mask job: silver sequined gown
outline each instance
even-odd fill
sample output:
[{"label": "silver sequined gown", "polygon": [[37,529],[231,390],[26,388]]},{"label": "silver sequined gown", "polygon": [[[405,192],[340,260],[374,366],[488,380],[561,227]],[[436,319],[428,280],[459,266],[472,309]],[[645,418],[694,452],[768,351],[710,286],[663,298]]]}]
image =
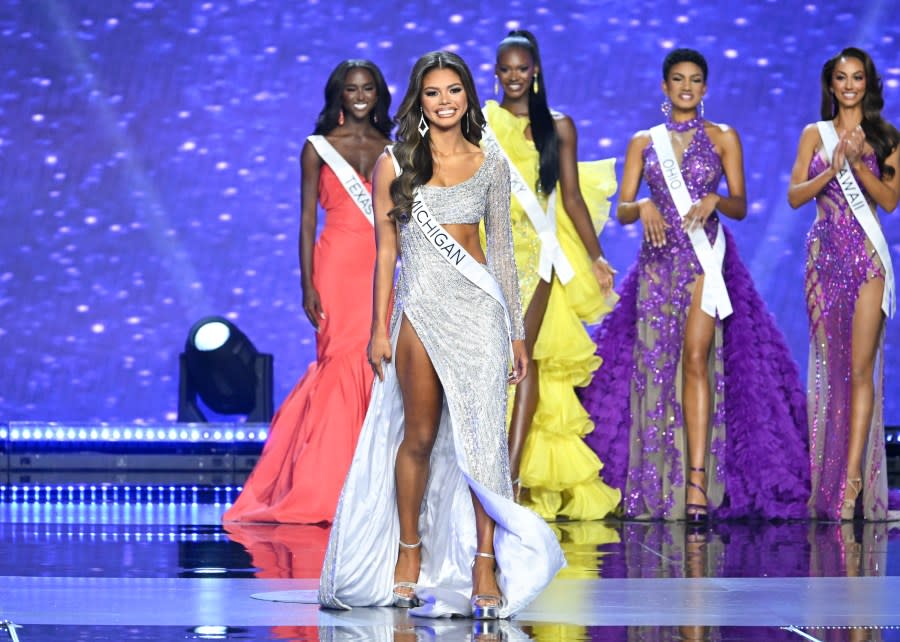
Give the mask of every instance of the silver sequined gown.
[{"label": "silver sequined gown", "polygon": [[[499,585],[508,603],[502,614],[508,617],[532,601],[566,562],[554,535],[541,518],[512,501],[506,430],[507,375],[509,370],[509,336],[504,310],[492,297],[469,281],[443,258],[414,221],[399,224],[401,266],[390,328],[394,348],[403,315],[408,319],[429,354],[444,390],[444,403],[419,522],[419,534],[422,539],[422,566],[416,594],[427,602],[412,613],[425,616],[468,614],[476,534],[470,488],[497,523],[494,540]],[[392,603],[393,573],[398,551],[399,526],[396,508],[394,462],[403,434],[402,399],[392,363],[386,365],[384,382],[375,380],[371,402],[336,512],[320,582],[319,601],[325,607],[384,606]],[[513,338],[524,338],[509,218],[510,189],[508,166],[496,153],[488,153],[480,169],[469,179],[452,187],[424,186],[420,192],[436,221],[445,224],[486,222],[488,268],[502,289],[510,314]]]}]

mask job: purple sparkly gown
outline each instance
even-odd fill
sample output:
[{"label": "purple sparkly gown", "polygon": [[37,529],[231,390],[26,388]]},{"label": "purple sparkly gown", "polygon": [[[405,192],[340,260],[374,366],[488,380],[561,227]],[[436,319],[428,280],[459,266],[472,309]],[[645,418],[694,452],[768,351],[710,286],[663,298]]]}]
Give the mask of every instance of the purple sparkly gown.
[{"label": "purple sparkly gown", "polygon": [[[851,211],[837,181],[833,178],[816,198],[818,216],[807,237],[806,295],[810,327],[810,352],[808,390],[808,403],[812,480],[810,516],[838,520],[844,493],[850,417],[852,321],[859,288],[873,278],[885,279],[883,265]],[[884,335],[883,330],[879,339],[874,369],[875,377],[873,414],[862,463],[863,494],[862,501],[864,518],[872,520],[882,520],[888,517],[888,495],[883,415],[884,371],[883,359]],[[811,160],[808,173],[810,179],[827,170],[829,164],[818,152]],[[876,176],[880,175],[876,157],[872,153],[862,159]]]},{"label": "purple sparkly gown", "polygon": [[[645,242],[636,261],[619,288],[620,301],[593,334],[603,364],[581,396],[597,427],[585,440],[605,463],[604,480],[623,491],[623,507],[626,517],[649,519],[683,519],[685,512],[685,484],[688,463],[686,437],[681,404],[681,357],[685,324],[695,278],[702,272],[662,175],[657,155],[651,143],[644,151],[644,176],[654,202],[669,225],[666,245],[658,249]],[[755,289],[728,229],[722,226],[727,245],[722,271],[734,312],[723,321],[717,319],[710,359],[711,407],[706,467],[710,512],[717,518],[805,518],[809,487],[805,393],[783,337]],[[694,201],[717,188],[723,173],[721,160],[699,119],[686,126],[696,130],[682,157],[682,173]],[[707,236],[713,241],[719,216],[715,212],[706,223]]]}]

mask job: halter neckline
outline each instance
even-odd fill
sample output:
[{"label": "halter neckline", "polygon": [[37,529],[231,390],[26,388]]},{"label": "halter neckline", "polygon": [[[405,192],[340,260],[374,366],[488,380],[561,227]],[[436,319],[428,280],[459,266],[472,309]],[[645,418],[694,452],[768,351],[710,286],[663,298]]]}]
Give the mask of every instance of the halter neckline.
[{"label": "halter neckline", "polygon": [[666,117],[666,128],[671,131],[682,132],[697,128],[698,129],[702,127],[703,121],[703,117],[697,116],[687,121],[679,122],[673,120],[670,115]]}]

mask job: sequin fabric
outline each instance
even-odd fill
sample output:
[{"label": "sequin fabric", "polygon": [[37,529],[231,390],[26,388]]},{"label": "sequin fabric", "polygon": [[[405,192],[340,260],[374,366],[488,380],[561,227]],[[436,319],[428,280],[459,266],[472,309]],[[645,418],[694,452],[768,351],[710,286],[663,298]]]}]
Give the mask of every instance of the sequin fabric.
[{"label": "sequin fabric", "polygon": [[[817,217],[807,237],[807,258],[805,287],[810,333],[810,357],[808,373],[808,401],[812,490],[810,516],[831,519],[839,518],[847,474],[847,458],[850,416],[853,313],[860,288],[871,279],[884,279],[884,267],[866,235],[854,216],[836,179],[831,179],[816,199]],[[881,520],[887,517],[888,495],[885,459],[883,409],[884,379],[883,355],[884,331],[879,338],[876,358],[873,414],[866,440],[862,473],[863,485],[863,512],[866,519]],[[810,179],[828,170],[829,164],[820,152],[811,159],[808,174]],[[869,154],[862,159],[876,176],[880,175],[875,154]]]},{"label": "sequin fabric", "polygon": [[[509,341],[503,309],[485,292],[473,284],[439,255],[414,222],[400,223],[401,268],[396,288],[397,298],[392,324],[398,323],[403,314],[408,318],[427,351],[437,372],[473,477],[488,488],[507,497],[511,497],[511,480],[506,442],[506,395],[509,354]],[[514,339],[524,339],[524,332],[509,218],[509,170],[504,160],[495,153],[488,153],[478,171],[468,180],[451,187],[425,186],[422,195],[433,216],[440,224],[477,223],[484,219],[487,236],[487,254],[488,268],[500,285],[508,306]]]},{"label": "sequin fabric", "polygon": [[[513,501],[506,432],[506,394],[509,359],[509,334],[503,306],[449,265],[413,220],[399,226],[401,265],[391,323],[391,338],[395,351],[401,326],[408,321],[425,348],[443,387],[443,408],[430,460],[428,481],[419,517],[418,534],[422,542],[422,562],[416,592],[425,602],[410,613],[427,618],[470,614],[471,568],[477,541],[472,493],[495,521],[494,542],[498,584],[506,600],[500,616],[509,617],[531,602],[566,563],[554,533],[538,515]],[[373,383],[371,400],[335,515],[319,585],[319,603],[330,608],[390,605],[393,599],[393,572],[397,557],[399,533],[394,465],[405,430],[403,399],[394,362],[384,362],[384,380]],[[508,166],[497,154],[487,153],[483,164],[473,177],[453,187],[429,187],[420,192],[435,219],[442,223],[478,223],[483,217],[487,231],[488,263],[507,299],[515,339],[524,336],[509,221],[510,185]]]},{"label": "sequin fabric", "polygon": [[[686,318],[700,267],[663,178],[655,150],[650,144],[644,151],[644,176],[654,201],[668,225],[666,246],[656,248],[645,242],[635,264],[619,287],[620,303],[593,334],[603,364],[581,396],[597,427],[585,440],[606,464],[604,479],[623,490],[624,514],[634,518],[675,519],[684,518],[687,444],[681,403],[682,355]],[[795,363],[738,255],[734,238],[723,225],[726,242],[723,276],[735,311],[725,321],[717,320],[709,364],[711,399],[706,467],[710,510],[718,517],[803,517],[809,493],[808,468],[797,464],[807,458],[805,398]],[[720,159],[701,121],[684,149],[681,170],[692,199],[696,200],[716,189],[723,173]],[[720,224],[716,213],[708,219],[705,230],[711,242]]]}]

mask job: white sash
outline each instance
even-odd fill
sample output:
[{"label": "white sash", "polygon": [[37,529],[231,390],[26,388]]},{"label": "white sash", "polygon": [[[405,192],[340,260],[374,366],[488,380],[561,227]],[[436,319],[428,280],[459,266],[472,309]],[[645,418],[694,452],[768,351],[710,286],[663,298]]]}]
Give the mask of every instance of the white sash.
[{"label": "white sash", "polygon": [[357,173],[323,135],[311,135],[307,139],[314,147],[319,155],[332,169],[347,193],[356,204],[369,223],[374,226],[374,219],[371,195],[359,177]]},{"label": "white sash", "polygon": [[541,243],[538,272],[539,276],[548,283],[551,281],[553,268],[557,271],[557,276],[564,285],[575,276],[574,270],[558,241],[556,227],[556,189],[549,194],[547,212],[544,211],[530,186],[526,183],[519,170],[508,156],[488,125],[483,131],[482,144],[487,148],[496,149],[506,161],[510,170],[511,190],[523,208],[535,230]]},{"label": "white sash", "polygon": [[[881,307],[888,318],[892,318],[896,309],[895,292],[895,281],[889,249],[881,227],[873,211],[862,192],[860,187],[845,159],[844,165],[836,177],[844,195],[856,219],[872,244],[882,263],[885,273],[885,285]],[[823,150],[828,161],[831,162],[832,153],[839,140],[833,121],[819,121],[817,125],[823,145]]]},{"label": "white sash", "polygon": [[[422,197],[421,190],[417,189],[414,195],[410,217],[418,226],[427,240],[432,244],[444,259],[467,279],[497,301],[503,308],[509,338],[512,342],[512,329],[508,306],[500,286],[484,265],[474,259],[462,245],[458,243],[434,218]],[[387,150],[392,160],[397,177],[402,171],[390,145]],[[510,343],[510,354],[514,362],[514,357]]]},{"label": "white sash", "polygon": [[[732,307],[722,273],[722,269],[726,247],[725,237],[720,225],[717,224],[717,233],[714,245],[710,244],[703,227],[693,226],[687,233],[704,274],[704,285],[701,302],[701,309],[714,318],[717,314],[721,320],[732,314]],[[684,218],[692,206],[693,202],[675,157],[666,126],[662,123],[650,129],[651,139],[658,158],[667,187],[680,216]]]}]

